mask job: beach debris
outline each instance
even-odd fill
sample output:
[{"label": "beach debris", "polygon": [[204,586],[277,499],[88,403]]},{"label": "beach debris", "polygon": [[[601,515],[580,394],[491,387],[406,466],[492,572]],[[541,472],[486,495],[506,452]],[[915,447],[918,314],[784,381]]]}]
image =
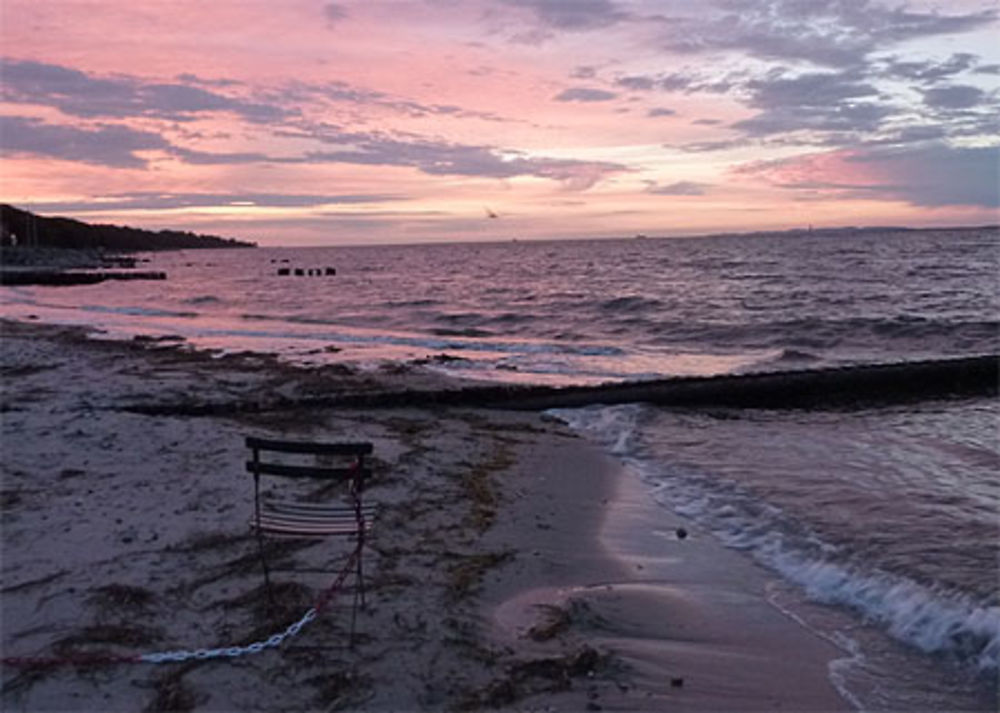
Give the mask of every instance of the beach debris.
[{"label": "beach debris", "polygon": [[165,711],[185,712],[193,710],[199,702],[197,694],[190,690],[182,679],[183,671],[175,671],[165,676],[155,683],[156,696],[146,710],[154,712]]},{"label": "beach debris", "polygon": [[371,688],[370,678],[352,670],[325,673],[307,680],[307,683],[318,689],[314,701],[318,709],[327,710],[343,710],[363,702],[365,696]]},{"label": "beach debris", "polygon": [[124,608],[142,609],[152,603],[155,595],[150,591],[141,587],[118,583],[111,583],[95,589],[90,602],[109,610],[120,610]]},{"label": "beach debris", "polygon": [[547,604],[540,604],[535,607],[543,612],[543,621],[531,627],[527,632],[528,638],[538,642],[548,641],[565,631],[571,624],[570,612],[558,606]]},{"label": "beach debris", "polygon": [[487,571],[504,563],[514,558],[515,553],[511,550],[506,550],[476,554],[463,555],[456,553],[450,553],[457,561],[447,567],[449,578],[448,592],[452,600],[458,600],[478,590]]},{"label": "beach debris", "polygon": [[610,661],[610,654],[603,654],[586,645],[563,656],[533,659],[517,662],[509,666],[506,677],[493,681],[480,691],[472,694],[459,708],[470,710],[483,707],[503,708],[511,706],[519,700],[538,693],[565,691],[571,689],[573,679],[583,677],[592,678],[596,672],[606,667]]}]

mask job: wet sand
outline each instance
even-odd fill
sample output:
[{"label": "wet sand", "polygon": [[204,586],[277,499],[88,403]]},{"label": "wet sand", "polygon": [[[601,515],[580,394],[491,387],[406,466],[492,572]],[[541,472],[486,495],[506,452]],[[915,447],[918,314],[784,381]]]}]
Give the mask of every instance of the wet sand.
[{"label": "wet sand", "polygon": [[[829,664],[846,655],[767,603],[768,574],[701,531],[653,502],[645,485],[611,458],[573,441],[529,454],[522,465],[535,472],[543,485],[517,508],[535,525],[537,538],[529,560],[498,574],[497,582],[485,590],[495,634],[537,653],[565,648],[568,642],[614,653],[615,668],[629,674],[616,679],[618,686],[605,692],[593,687],[590,700],[608,710],[735,711],[784,709],[802,711],[852,710],[830,682]],[[498,527],[512,542],[525,536],[518,522]],[[554,643],[545,636],[551,628],[561,635]],[[579,709],[573,699],[562,710]]]}]

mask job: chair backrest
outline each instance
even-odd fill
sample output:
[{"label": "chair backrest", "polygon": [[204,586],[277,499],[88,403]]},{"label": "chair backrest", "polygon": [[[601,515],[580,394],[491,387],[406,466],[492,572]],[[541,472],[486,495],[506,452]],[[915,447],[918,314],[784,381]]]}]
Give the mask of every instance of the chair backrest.
[{"label": "chair backrest", "polygon": [[[246,462],[246,470],[254,475],[256,480],[262,475],[298,478],[310,478],[334,481],[352,481],[359,494],[371,472],[364,459],[373,452],[373,444],[366,442],[338,443],[308,442],[246,437],[246,445],[251,451],[251,459]],[[339,465],[335,466],[312,462],[308,464],[287,462],[274,458],[273,454],[289,454],[339,456],[354,459],[349,466]]]}]

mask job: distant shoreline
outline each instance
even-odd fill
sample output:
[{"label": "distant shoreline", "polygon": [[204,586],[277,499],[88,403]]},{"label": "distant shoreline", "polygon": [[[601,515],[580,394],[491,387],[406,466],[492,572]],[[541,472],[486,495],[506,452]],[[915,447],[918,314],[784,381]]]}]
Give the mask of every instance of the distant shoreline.
[{"label": "distant shoreline", "polygon": [[69,218],[40,216],[3,203],[0,207],[0,245],[14,249],[31,248],[102,250],[117,252],[135,252],[182,249],[256,247],[255,243],[209,235],[202,235],[184,231],[170,230],[151,231],[143,229],[110,225],[91,224]]}]

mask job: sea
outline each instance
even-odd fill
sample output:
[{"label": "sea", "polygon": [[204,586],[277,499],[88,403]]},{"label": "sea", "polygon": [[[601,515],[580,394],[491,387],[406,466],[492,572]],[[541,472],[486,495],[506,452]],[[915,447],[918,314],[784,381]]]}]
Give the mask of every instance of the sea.
[{"label": "sea", "polygon": [[[107,339],[182,338],[192,346],[231,352],[267,352],[298,364],[348,363],[359,369],[427,369],[461,380],[566,385],[698,375],[804,369],[1000,353],[1000,231],[996,228],[954,230],[878,230],[795,232],[693,238],[543,241],[307,248],[203,250],[141,254],[141,269],[166,271],[166,281],[113,281],[78,287],[1,287],[3,316],[94,327]],[[680,410],[637,404],[561,410],[553,414],[624,462],[659,507],[677,513],[760,565],[775,580],[771,604],[840,648],[845,655],[831,665],[830,680],[859,708],[867,710],[996,710],[1000,628],[1000,403],[985,397],[833,410]]]}]

